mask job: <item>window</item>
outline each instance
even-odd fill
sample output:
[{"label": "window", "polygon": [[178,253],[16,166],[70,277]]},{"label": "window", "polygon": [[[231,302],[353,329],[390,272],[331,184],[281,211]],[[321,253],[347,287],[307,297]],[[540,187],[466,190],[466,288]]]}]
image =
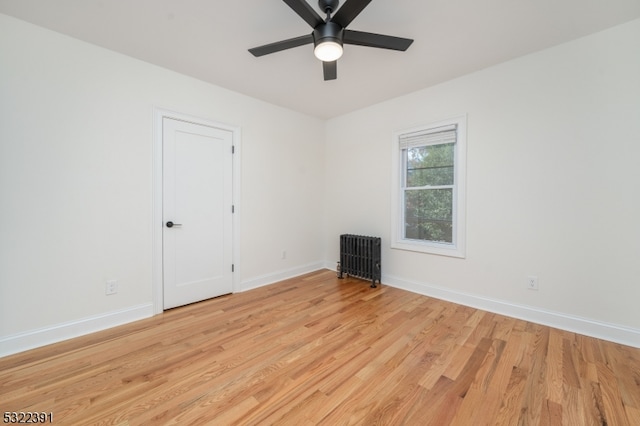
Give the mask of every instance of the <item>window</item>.
[{"label": "window", "polygon": [[401,249],[459,257],[465,257],[465,177],[466,117],[459,117],[422,127],[399,132],[394,135],[393,148],[394,156],[393,216],[392,248]]}]

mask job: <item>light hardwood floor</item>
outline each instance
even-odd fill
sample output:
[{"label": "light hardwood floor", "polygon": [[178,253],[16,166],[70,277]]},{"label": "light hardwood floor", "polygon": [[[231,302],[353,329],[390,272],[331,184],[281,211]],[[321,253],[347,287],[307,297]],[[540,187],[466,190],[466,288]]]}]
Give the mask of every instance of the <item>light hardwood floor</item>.
[{"label": "light hardwood floor", "polygon": [[450,303],[385,286],[371,289],[367,282],[354,279],[338,280],[333,272],[321,271],[258,289],[171,310],[152,318],[0,359],[0,412],[53,412],[54,424],[84,425],[95,424],[146,425],[150,424],[327,425],[355,424],[368,425],[521,425],[640,425],[640,350]]}]

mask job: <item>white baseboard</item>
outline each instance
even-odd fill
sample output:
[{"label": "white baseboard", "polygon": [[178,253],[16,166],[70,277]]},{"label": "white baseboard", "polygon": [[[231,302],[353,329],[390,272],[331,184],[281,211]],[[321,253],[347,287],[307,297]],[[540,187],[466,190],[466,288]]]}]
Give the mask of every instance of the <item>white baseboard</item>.
[{"label": "white baseboard", "polygon": [[17,353],[80,336],[150,317],[153,315],[153,304],[148,303],[85,318],[38,329],[28,331],[0,338],[0,357]]},{"label": "white baseboard", "polygon": [[424,283],[415,282],[389,275],[382,275],[382,283],[391,286],[427,296],[452,302],[467,306],[536,323],[597,338],[630,346],[640,348],[640,330],[629,327],[594,320],[572,315],[509,302],[456,291]]},{"label": "white baseboard", "polygon": [[324,262],[319,261],[292,268],[271,273],[245,280],[241,284],[240,292],[246,291],[274,283],[301,275],[319,270],[324,268]]}]

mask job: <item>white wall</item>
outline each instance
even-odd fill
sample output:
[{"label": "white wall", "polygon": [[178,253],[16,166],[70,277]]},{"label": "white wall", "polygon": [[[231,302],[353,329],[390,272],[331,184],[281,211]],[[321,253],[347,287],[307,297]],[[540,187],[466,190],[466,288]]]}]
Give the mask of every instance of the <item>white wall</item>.
[{"label": "white wall", "polygon": [[[242,128],[240,269],[242,288],[255,286],[322,265],[321,234],[322,211],[318,210],[324,185],[324,121],[293,112],[4,16],[0,18],[0,355],[152,314],[152,138],[154,106]],[[119,279],[119,294],[107,297],[104,293],[105,279]],[[287,259],[281,260],[281,250],[287,250]]]},{"label": "white wall", "polygon": [[[326,221],[325,260],[332,267],[338,258],[338,236],[345,231],[383,237],[383,282],[448,299],[640,346],[640,316],[637,309],[640,298],[640,224],[640,166],[640,19],[615,28],[478,72],[446,83],[330,120],[327,124],[326,161],[332,172],[326,174]],[[467,258],[461,259],[390,249],[390,187],[392,132],[463,114],[468,114],[467,187]],[[523,288],[527,275],[539,275],[539,292]]]}]

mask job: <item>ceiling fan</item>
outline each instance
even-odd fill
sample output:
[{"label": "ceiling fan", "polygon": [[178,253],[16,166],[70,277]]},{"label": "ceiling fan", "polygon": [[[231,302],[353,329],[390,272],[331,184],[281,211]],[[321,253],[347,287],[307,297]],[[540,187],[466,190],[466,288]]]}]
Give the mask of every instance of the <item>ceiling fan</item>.
[{"label": "ceiling fan", "polygon": [[280,41],[249,49],[250,53],[257,57],[308,44],[314,43],[314,55],[323,62],[323,68],[324,80],[332,80],[337,78],[337,61],[343,54],[343,44],[348,44],[405,51],[414,40],[379,34],[351,30],[345,29],[362,11],[372,0],[347,0],[341,8],[332,16],[333,11],[337,9],[340,0],[318,0],[319,8],[326,13],[326,19],[322,19],[320,15],[304,0],[282,0],[314,29],[311,34]]}]

